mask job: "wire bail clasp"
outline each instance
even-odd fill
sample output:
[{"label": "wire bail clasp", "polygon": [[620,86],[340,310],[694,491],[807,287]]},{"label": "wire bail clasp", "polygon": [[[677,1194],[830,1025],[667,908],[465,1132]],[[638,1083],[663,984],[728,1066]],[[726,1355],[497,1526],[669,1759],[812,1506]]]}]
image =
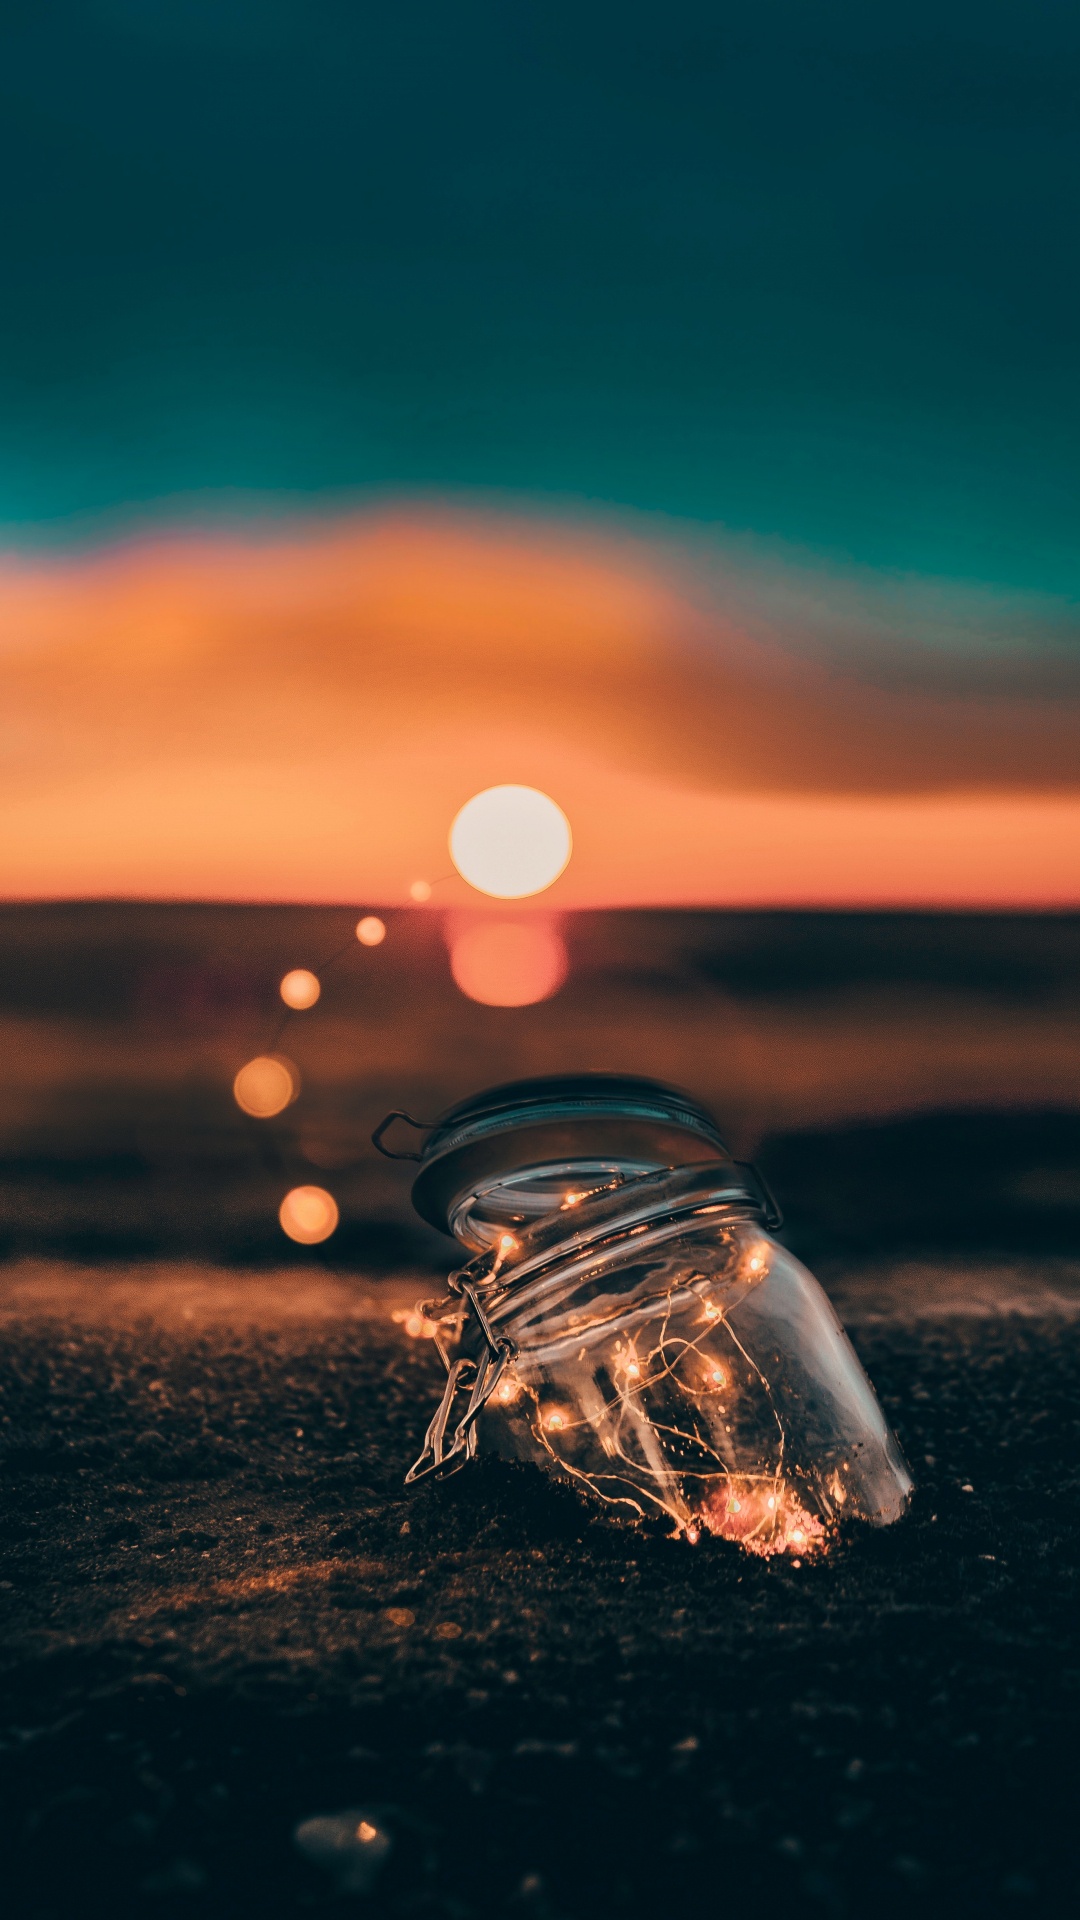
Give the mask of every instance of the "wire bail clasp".
[{"label": "wire bail clasp", "polygon": [[382,1144],[384,1136],[396,1120],[400,1120],[420,1132],[430,1131],[434,1123],[419,1121],[404,1110],[396,1109],[390,1111],[376,1127],[371,1136],[372,1143],[383,1156],[395,1160],[406,1160],[419,1162],[423,1157],[420,1152],[396,1152]]},{"label": "wire bail clasp", "polygon": [[[432,1475],[444,1477],[460,1469],[475,1456],[477,1441],[476,1422],[518,1349],[514,1341],[495,1335],[472,1283],[453,1273],[446,1282],[451,1293],[464,1297],[470,1305],[486,1346],[478,1361],[464,1355],[451,1362],[437,1336],[435,1341],[448,1374],[441,1402],[428,1427],[422,1453],[404,1478],[406,1486]],[[459,1391],[469,1391],[467,1405],[447,1445],[446,1432]],[[418,1309],[423,1314],[430,1302]]]}]

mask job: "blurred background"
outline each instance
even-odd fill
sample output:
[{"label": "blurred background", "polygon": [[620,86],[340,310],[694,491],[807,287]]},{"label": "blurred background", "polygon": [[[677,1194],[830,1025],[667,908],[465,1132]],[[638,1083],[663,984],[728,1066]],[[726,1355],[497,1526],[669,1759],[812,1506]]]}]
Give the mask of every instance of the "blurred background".
[{"label": "blurred background", "polygon": [[[4,1886],[29,1917],[341,1913],[346,1890],[409,1920],[712,1912],[893,1920],[1071,1911],[1080,1597],[1077,1331],[1080,1313],[1080,13],[1073,0],[198,0],[8,0],[0,12],[0,1454],[0,1798],[5,1810]],[[378,1157],[370,1132],[393,1107],[425,1121],[485,1084],[585,1068],[657,1075],[709,1105],[736,1156],[756,1161],[851,1333],[917,1481],[910,1518],[801,1562],[623,1532],[536,1473],[488,1458],[450,1484],[404,1489],[444,1380],[414,1308],[457,1257],[410,1209],[411,1165]]]},{"label": "blurred background", "polygon": [[[465,1092],[514,1076],[592,1067],[644,1072],[690,1087],[716,1111],[735,1154],[755,1157],[782,1201],[793,1245],[819,1266],[1002,1252],[1014,1260],[1075,1253],[1080,1217],[1080,926],[1071,916],[627,910],[533,917],[536,933],[560,950],[567,977],[554,993],[530,1006],[491,1006],[466,995],[452,976],[455,921],[421,908],[386,913],[384,940],[369,949],[353,937],[353,915],[327,908],[75,904],[7,908],[0,917],[4,1076],[0,1107],[0,1249],[10,1255],[133,1261],[155,1256],[268,1266],[295,1258],[376,1273],[446,1267],[450,1244],[411,1213],[409,1166],[380,1159],[369,1144],[372,1127],[393,1106],[428,1120]],[[268,1053],[287,1062],[300,1094],[272,1118],[243,1113],[232,1093],[237,1070]],[[332,1193],[342,1213],[338,1229],[318,1246],[292,1247],[277,1221],[283,1194],[308,1184]],[[332,956],[316,1006],[288,1014],[277,993],[286,971]],[[416,1142],[401,1128],[391,1144],[408,1151]]]},{"label": "blurred background", "polygon": [[[444,1253],[409,1214],[407,1171],[376,1159],[367,1136],[389,1105],[429,1117],[484,1082],[573,1067],[635,1069],[684,1083],[714,1107],[737,1152],[758,1155],[812,1257],[935,1246],[1071,1251],[1080,1221],[1080,657],[1077,610],[1080,23],[1064,5],[724,6],[405,4],[383,11],[332,0],[64,0],[7,12],[0,142],[6,191],[0,280],[0,1244],[9,1254],[429,1266]],[[572,827],[573,857],[548,888],[500,903],[467,883],[448,853],[450,823],[474,794],[507,782],[550,794]],[[309,1183],[333,1193],[341,1224],[319,1247],[300,1253],[277,1224],[283,1193]],[[297,1098],[266,1119],[241,1111],[232,1084],[246,1061],[282,1054]],[[289,1014],[279,984],[296,967],[318,975],[318,1003]]]}]

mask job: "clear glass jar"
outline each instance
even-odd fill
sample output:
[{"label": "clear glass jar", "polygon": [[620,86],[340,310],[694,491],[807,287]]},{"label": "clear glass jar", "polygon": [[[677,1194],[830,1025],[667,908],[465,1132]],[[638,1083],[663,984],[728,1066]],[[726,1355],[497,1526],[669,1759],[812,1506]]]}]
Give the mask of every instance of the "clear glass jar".
[{"label": "clear glass jar", "polygon": [[645,1170],[595,1150],[475,1175],[445,1208],[458,1236],[481,1252],[450,1278],[448,1299],[424,1307],[437,1326],[448,1371],[447,1389],[410,1480],[462,1466],[482,1442],[504,1457],[531,1461],[626,1519],[662,1516],[690,1542],[711,1531],[762,1555],[821,1553],[840,1522],[854,1517],[880,1526],[900,1518],[910,1498],[912,1480],[868,1380],[822,1288],[764,1224],[769,1203],[751,1176],[713,1143],[711,1159]]}]

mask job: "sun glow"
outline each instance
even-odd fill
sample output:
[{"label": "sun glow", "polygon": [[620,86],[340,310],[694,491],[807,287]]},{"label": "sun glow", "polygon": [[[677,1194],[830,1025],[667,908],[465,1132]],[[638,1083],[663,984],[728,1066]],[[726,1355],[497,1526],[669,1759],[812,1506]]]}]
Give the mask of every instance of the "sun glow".
[{"label": "sun glow", "polygon": [[463,929],[453,937],[450,952],[451,971],[456,985],[466,997],[484,1006],[517,1007],[536,1004],[553,996],[563,984],[568,970],[568,956],[560,934],[541,919],[535,925],[527,922],[481,922]]},{"label": "sun glow", "polygon": [[450,852],[455,866],[464,879],[480,892],[502,899],[522,898],[548,889],[567,866],[573,849],[569,822],[557,803],[535,788],[516,785],[491,787],[474,796],[457,814],[450,831]]}]

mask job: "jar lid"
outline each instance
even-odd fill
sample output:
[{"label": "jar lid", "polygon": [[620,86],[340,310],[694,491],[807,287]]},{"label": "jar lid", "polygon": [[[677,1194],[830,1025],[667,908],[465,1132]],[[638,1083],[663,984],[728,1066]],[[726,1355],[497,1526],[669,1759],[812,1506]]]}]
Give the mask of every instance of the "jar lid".
[{"label": "jar lid", "polygon": [[600,1072],[523,1079],[485,1090],[449,1107],[430,1128],[418,1157],[421,1165],[412,1190],[413,1205],[424,1220],[446,1232],[463,1198],[481,1185],[524,1168],[581,1161],[603,1161],[638,1172],[701,1162],[731,1161],[711,1114],[683,1090],[649,1078]]}]

